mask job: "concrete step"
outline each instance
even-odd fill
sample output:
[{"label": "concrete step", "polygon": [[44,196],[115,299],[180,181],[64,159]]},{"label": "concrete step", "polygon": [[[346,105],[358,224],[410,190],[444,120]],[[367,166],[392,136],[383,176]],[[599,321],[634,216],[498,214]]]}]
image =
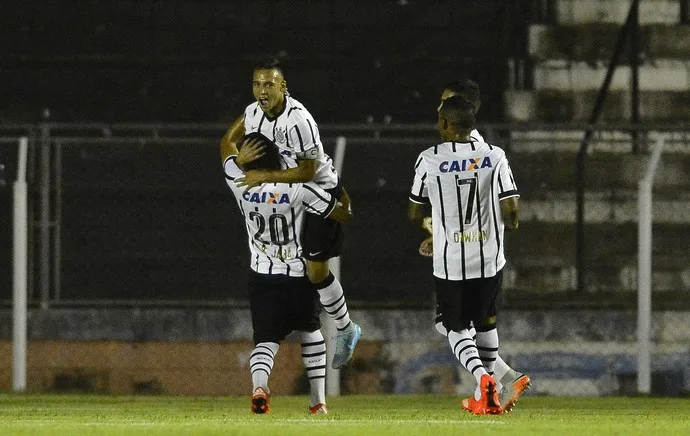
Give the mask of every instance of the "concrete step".
[{"label": "concrete step", "polygon": [[[532,91],[509,90],[504,93],[505,113],[506,119],[510,121],[530,121],[553,122],[586,121],[590,118],[599,89],[590,89],[580,90],[566,89],[562,90],[548,89]],[[645,122],[676,122],[687,121],[690,110],[690,92],[678,90],[641,91],[639,95],[640,99],[640,118]],[[600,121],[629,121],[631,117],[631,96],[628,90],[620,89],[610,91],[606,98],[606,102],[600,117]],[[603,79],[591,83],[599,85],[604,81]]]},{"label": "concrete step", "polygon": [[[534,86],[536,90],[570,90],[575,91],[598,90],[606,77],[608,66],[608,60],[604,59],[596,62],[575,61],[562,59],[548,60],[537,63],[533,70],[534,78]],[[690,59],[657,59],[653,61],[648,61],[639,66],[639,91],[672,91],[681,92],[690,89]],[[631,68],[626,65],[619,65],[614,73],[610,86],[610,91],[626,90],[630,89],[632,73]]]},{"label": "concrete step", "polygon": [[[598,0],[557,0],[556,5],[557,14],[556,21],[562,24],[572,24],[597,22],[606,23],[624,23],[630,7],[630,2],[626,1]],[[678,23],[680,15],[680,0],[648,0],[640,2],[639,11],[640,24],[659,23],[669,24]]]},{"label": "concrete step", "polygon": [[[563,59],[586,62],[590,64],[607,63],[611,59],[621,27],[620,25],[611,23],[589,23],[585,24],[564,25],[560,24],[552,26],[539,24],[531,25],[529,29],[528,51],[531,57],[536,61]],[[656,24],[641,26],[640,45],[643,60],[653,63],[657,60],[670,59],[690,59],[690,27],[682,25]],[[620,61],[623,65],[629,63],[629,45],[626,45],[626,51]]]}]

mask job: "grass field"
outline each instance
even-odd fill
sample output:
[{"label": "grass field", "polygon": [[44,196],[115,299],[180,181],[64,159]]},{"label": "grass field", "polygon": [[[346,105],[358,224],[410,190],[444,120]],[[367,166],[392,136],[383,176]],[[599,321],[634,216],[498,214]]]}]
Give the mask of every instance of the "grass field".
[{"label": "grass field", "polygon": [[413,435],[506,434],[523,435],[544,434],[561,436],[578,434],[593,435],[690,435],[690,399],[609,397],[597,398],[523,397],[513,413],[500,416],[473,416],[459,409],[459,398],[446,396],[345,396],[328,400],[331,414],[326,416],[310,416],[307,411],[308,398],[298,396],[277,396],[272,399],[272,412],[267,415],[254,415],[249,413],[249,397],[131,397],[64,395],[26,395],[0,394],[0,435],[207,435]]}]

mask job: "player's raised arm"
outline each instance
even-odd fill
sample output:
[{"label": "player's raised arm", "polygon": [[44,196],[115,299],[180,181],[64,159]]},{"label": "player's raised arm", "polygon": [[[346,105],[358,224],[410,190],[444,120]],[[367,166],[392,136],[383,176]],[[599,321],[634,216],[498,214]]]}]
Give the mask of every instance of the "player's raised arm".
[{"label": "player's raised arm", "polygon": [[221,162],[225,163],[226,159],[231,156],[237,156],[238,152],[238,145],[245,133],[244,124],[244,116],[239,116],[232,124],[222,139],[220,145]]}]

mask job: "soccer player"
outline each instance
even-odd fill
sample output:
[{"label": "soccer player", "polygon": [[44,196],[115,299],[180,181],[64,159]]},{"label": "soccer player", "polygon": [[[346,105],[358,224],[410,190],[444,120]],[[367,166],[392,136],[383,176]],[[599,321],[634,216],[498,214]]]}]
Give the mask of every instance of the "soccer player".
[{"label": "soccer player", "polygon": [[[493,375],[497,382],[500,395],[502,408],[506,411],[511,411],[521,395],[530,388],[531,380],[529,376],[514,370],[497,354]],[[441,95],[441,101],[438,108],[440,110],[443,101],[450,97],[458,95],[463,97],[473,105],[475,116],[481,106],[480,90],[477,83],[469,79],[450,81],[444,88]],[[437,304],[435,321],[437,331],[446,337],[447,332],[442,323],[442,315]],[[470,138],[476,142],[485,142],[483,136],[474,128],[470,133]],[[424,243],[425,255],[431,255],[431,237]],[[425,229],[432,233],[430,229],[432,221],[430,218],[425,218]],[[473,336],[476,334],[475,329],[471,327],[470,331]]]},{"label": "soccer player", "polygon": [[[518,226],[518,191],[504,152],[498,147],[481,142],[474,142],[470,136],[475,124],[475,111],[473,105],[460,95],[446,98],[439,109],[437,126],[443,142],[422,152],[415,163],[415,175],[410,195],[409,219],[420,224],[423,218],[422,205],[431,204],[433,225],[433,270],[436,286],[436,296],[451,349],[460,362],[477,380],[476,394],[462,401],[463,408],[475,414],[499,414],[503,412],[498,396],[496,380],[490,374],[494,369],[499,344],[496,326],[496,300],[500,290],[505,259],[503,248],[504,227],[515,230]],[[476,343],[470,330],[473,325],[476,329]]]},{"label": "soccer player", "polygon": [[[248,170],[238,185],[249,188],[265,183],[302,183],[313,181],[349,208],[350,200],[328,155],[324,152],[316,122],[304,106],[289,95],[282,68],[277,60],[271,58],[257,65],[254,70],[252,84],[255,102],[246,107],[244,114],[233,123],[221,142],[221,156],[224,162],[237,155],[236,143],[245,133],[258,132],[263,134],[274,142],[287,163],[287,168],[276,170]],[[346,364],[351,358],[361,334],[360,326],[351,321],[342,286],[329,269],[328,260],[341,254],[344,238],[342,225],[332,220],[326,220],[311,214],[306,218],[302,237],[303,249],[308,279],[317,286],[322,306],[335,322],[338,331],[332,367],[336,369]],[[260,146],[254,153],[259,157],[262,151]]]},{"label": "soccer player", "polygon": [[[250,367],[253,385],[251,409],[254,413],[268,413],[270,409],[270,393],[268,381],[280,343],[291,331],[297,331],[301,340],[302,356],[311,388],[310,414],[327,414],[325,390],[326,346],[320,329],[319,314],[319,298],[313,284],[305,278],[306,266],[299,240],[299,235],[308,213],[341,222],[348,222],[352,213],[337,203],[336,199],[313,183],[265,183],[249,189],[238,187],[234,181],[239,175],[228,159],[225,163],[226,182],[236,197],[237,203],[245,219],[251,255],[250,266],[252,270],[249,281],[249,298],[255,347],[250,356]],[[244,165],[247,170],[254,168],[271,169],[280,169],[282,160],[276,147],[268,146],[262,157]],[[269,142],[256,132],[247,136],[247,147]]]}]

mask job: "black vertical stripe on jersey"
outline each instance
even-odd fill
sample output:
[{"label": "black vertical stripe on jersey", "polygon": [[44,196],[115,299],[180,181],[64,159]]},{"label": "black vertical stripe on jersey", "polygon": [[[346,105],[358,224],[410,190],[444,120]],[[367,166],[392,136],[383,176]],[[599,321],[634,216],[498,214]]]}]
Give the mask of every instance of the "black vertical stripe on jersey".
[{"label": "black vertical stripe on jersey", "polygon": [[[439,198],[440,202],[441,214],[442,227],[444,234],[446,229],[445,208],[443,198],[443,194],[441,181],[440,176],[437,176],[437,182],[439,190]],[[448,280],[448,265],[447,254],[448,244],[447,237],[444,237],[444,250],[443,257],[444,265],[445,279]]]},{"label": "black vertical stripe on jersey", "polygon": [[[273,273],[272,272],[274,264],[272,258],[268,254],[264,253],[264,254],[269,261],[269,266],[268,273],[269,275]],[[255,207],[255,211],[258,212],[260,212],[259,211],[258,207]]]},{"label": "black vertical stripe on jersey", "polygon": [[499,195],[505,191],[505,188],[504,188],[500,173],[498,174],[497,174],[499,189]]},{"label": "black vertical stripe on jersey", "polygon": [[516,189],[517,187],[515,183],[514,179],[512,175],[512,173],[513,172],[509,173],[510,180],[512,184],[512,188]]},{"label": "black vertical stripe on jersey", "polygon": [[470,146],[471,144],[472,151],[476,151],[476,148],[473,141],[470,141]]},{"label": "black vertical stripe on jersey", "polygon": [[485,278],[484,253],[483,247],[484,243],[482,236],[481,204],[480,185],[478,175],[479,174],[475,172],[474,176],[476,181],[476,202],[477,210],[478,228],[480,255],[481,278]]},{"label": "black vertical stripe on jersey", "polygon": [[462,279],[465,280],[466,278],[466,259],[465,244],[463,235],[464,229],[464,221],[462,212],[463,210],[461,192],[460,186],[458,183],[459,178],[458,175],[455,175],[456,194],[457,196],[459,222],[461,235],[460,234],[461,252],[461,257]]},{"label": "black vertical stripe on jersey", "polygon": [[254,108],[253,115],[254,116],[256,115],[258,108],[258,106]]},{"label": "black vertical stripe on jersey", "polygon": [[306,120],[309,127],[312,139],[312,143],[316,146],[318,146],[314,132],[314,128],[311,123],[309,119]]},{"label": "black vertical stripe on jersey", "polygon": [[273,141],[275,144],[276,140],[276,133],[277,121],[277,117],[273,122],[273,130],[272,128]]},{"label": "black vertical stripe on jersey", "polygon": [[452,143],[452,150],[455,154],[456,150],[456,144],[454,140]]},{"label": "black vertical stripe on jersey", "polygon": [[491,184],[491,197],[492,211],[494,227],[497,249],[495,262],[497,269],[499,256],[501,248],[501,242],[499,233],[498,222],[498,218],[496,208],[496,197],[497,197],[494,186],[494,181],[498,172],[494,169],[492,173]]},{"label": "black vertical stripe on jersey", "polygon": [[299,238],[296,232],[296,215],[294,207],[290,207],[291,219],[291,226],[296,247],[296,252],[299,252],[300,250]]},{"label": "black vertical stripe on jersey", "polygon": [[415,164],[414,168],[415,172],[421,163],[423,159],[422,156],[420,156]]},{"label": "black vertical stripe on jersey", "polygon": [[294,127],[297,134],[300,146],[301,151],[304,152],[304,145],[302,136],[298,126],[299,125],[295,125]]},{"label": "black vertical stripe on jersey", "polygon": [[263,113],[258,126],[257,130],[260,134],[261,132],[262,124],[266,118],[266,114],[264,113]]},{"label": "black vertical stripe on jersey", "polygon": [[435,145],[434,148],[434,153],[435,155],[438,154],[438,145]]},{"label": "black vertical stripe on jersey", "polygon": [[487,145],[489,149],[489,150],[493,150],[493,146],[487,143]]}]

